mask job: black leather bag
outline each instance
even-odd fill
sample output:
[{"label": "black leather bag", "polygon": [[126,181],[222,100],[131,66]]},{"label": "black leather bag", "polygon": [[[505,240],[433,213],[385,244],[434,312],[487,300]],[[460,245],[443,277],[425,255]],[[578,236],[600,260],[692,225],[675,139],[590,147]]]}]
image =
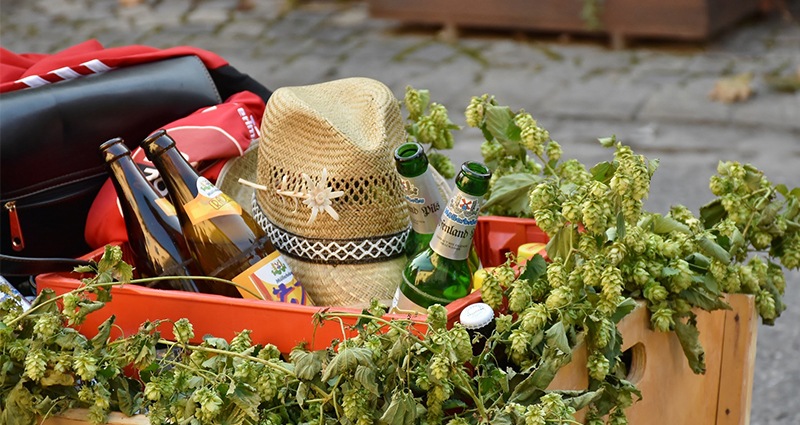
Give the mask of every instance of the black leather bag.
[{"label": "black leather bag", "polygon": [[[221,103],[220,94],[206,67],[196,56],[185,56],[113,70],[105,73],[0,95],[0,254],[21,257],[77,257],[91,251],[84,239],[85,221],[91,204],[108,175],[98,154],[99,145],[114,137],[121,137],[133,148],[151,132],[202,107]],[[0,263],[0,274],[11,274],[8,256]]]}]

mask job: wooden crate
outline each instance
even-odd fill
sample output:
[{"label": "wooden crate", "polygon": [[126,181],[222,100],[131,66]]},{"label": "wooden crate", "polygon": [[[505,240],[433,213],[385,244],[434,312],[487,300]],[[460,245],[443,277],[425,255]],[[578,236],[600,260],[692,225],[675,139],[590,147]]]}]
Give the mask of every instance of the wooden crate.
[{"label": "wooden crate", "polygon": [[693,40],[704,40],[759,10],[759,0],[604,0],[601,14],[602,30],[590,31],[581,16],[584,1],[578,0],[368,0],[371,17],[394,19],[415,24],[429,24],[462,27],[493,28],[568,33],[586,33],[609,34],[618,43],[624,43],[625,37],[648,37]]},{"label": "wooden crate", "polygon": [[[707,372],[703,375],[696,375],[690,369],[677,337],[673,332],[667,333],[655,332],[650,329],[649,314],[643,301],[638,302],[635,310],[621,321],[618,326],[623,337],[623,350],[633,350],[629,378],[641,391],[644,398],[625,411],[631,424],[710,425],[749,425],[758,320],[753,296],[731,295],[727,299],[733,311],[698,312],[698,325],[701,343],[705,349]],[[573,352],[573,360],[556,375],[549,389],[584,389],[588,387],[587,348],[580,343]],[[44,421],[43,425],[84,425],[88,413],[87,409],[73,409],[59,416]],[[143,414],[128,418],[119,413],[112,413],[109,418],[109,425],[149,425],[148,419]],[[584,415],[580,411],[576,417],[582,420]]]},{"label": "wooden crate", "polygon": [[[623,350],[632,350],[632,360],[628,379],[641,390],[643,398],[625,411],[631,424],[714,425],[749,425],[754,367],[755,363],[758,316],[755,310],[753,295],[729,295],[727,300],[733,311],[698,312],[698,326],[701,342],[705,350],[707,371],[704,375],[697,375],[690,369],[675,332],[663,333],[650,330],[649,314],[643,301],[638,302],[636,309],[618,324],[623,339]],[[549,389],[584,389],[588,386],[587,349],[580,343],[573,352],[573,361],[559,372]]]}]

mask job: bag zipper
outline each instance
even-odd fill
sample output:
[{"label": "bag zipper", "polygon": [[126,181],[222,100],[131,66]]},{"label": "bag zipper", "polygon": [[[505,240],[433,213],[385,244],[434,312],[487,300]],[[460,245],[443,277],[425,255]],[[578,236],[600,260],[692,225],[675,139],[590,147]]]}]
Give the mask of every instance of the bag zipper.
[{"label": "bag zipper", "polygon": [[9,213],[11,240],[12,248],[16,251],[21,251],[25,247],[16,207],[16,201],[8,201],[4,206]]}]

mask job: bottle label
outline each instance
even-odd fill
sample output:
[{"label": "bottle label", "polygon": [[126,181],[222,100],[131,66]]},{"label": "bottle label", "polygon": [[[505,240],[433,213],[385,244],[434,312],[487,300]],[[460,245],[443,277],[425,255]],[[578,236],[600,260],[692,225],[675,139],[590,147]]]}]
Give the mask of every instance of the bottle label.
[{"label": "bottle label", "polygon": [[155,200],[156,205],[168,216],[175,216],[176,212],[174,206],[170,201],[165,198],[159,198]]},{"label": "bottle label", "polygon": [[394,296],[389,313],[394,314],[409,314],[414,315],[423,314],[427,314],[427,309],[415,303],[404,295],[399,287],[398,287]]},{"label": "bottle label", "polygon": [[411,178],[402,177],[401,180],[404,190],[405,198],[407,202],[410,218],[413,230],[420,234],[432,234],[439,222],[444,202],[433,177],[429,171],[419,176]]},{"label": "bottle label", "polygon": [[184,208],[192,224],[197,224],[205,220],[220,216],[229,215],[242,215],[242,208],[231,198],[220,190],[204,177],[200,177],[197,181],[197,187],[198,193],[196,198],[185,204]]},{"label": "bottle label", "polygon": [[466,194],[456,188],[444,211],[430,242],[430,247],[441,256],[454,260],[463,260],[468,258],[480,208],[484,201],[482,197]]},{"label": "bottle label", "polygon": [[[274,251],[270,254],[231,280],[232,281],[259,294],[263,299],[302,305],[313,305],[301,284],[297,281],[288,265],[278,251]],[[255,298],[251,293],[240,290],[241,295],[245,298]]]}]

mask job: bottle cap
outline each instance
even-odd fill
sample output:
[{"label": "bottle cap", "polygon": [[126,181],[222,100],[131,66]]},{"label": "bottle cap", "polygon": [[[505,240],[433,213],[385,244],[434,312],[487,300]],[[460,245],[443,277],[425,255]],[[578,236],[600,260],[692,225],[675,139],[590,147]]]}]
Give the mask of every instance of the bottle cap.
[{"label": "bottle cap", "polygon": [[463,309],[459,318],[459,322],[467,329],[476,330],[488,325],[494,320],[494,311],[488,304],[482,303],[474,303]]},{"label": "bottle cap", "polygon": [[536,254],[542,251],[546,247],[546,243],[525,243],[527,244],[519,245],[517,253],[518,259],[518,263],[523,263],[529,260]]}]

